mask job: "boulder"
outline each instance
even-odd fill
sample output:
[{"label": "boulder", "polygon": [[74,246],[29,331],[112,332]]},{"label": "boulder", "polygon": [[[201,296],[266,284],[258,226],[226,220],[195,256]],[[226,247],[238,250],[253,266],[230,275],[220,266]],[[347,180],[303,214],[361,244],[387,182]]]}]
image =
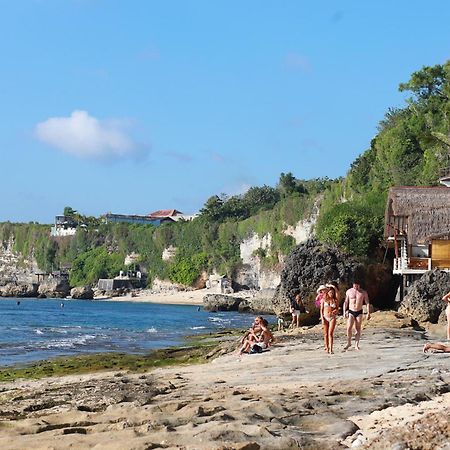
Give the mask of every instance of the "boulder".
[{"label": "boulder", "polygon": [[203,306],[204,310],[209,311],[217,312],[218,311],[238,311],[241,303],[247,301],[241,298],[222,294],[206,294],[203,299]]},{"label": "boulder", "polygon": [[422,277],[413,283],[400,305],[399,312],[409,316],[419,322],[426,322],[437,323],[445,308],[446,304],[441,298],[450,291],[450,273],[445,272],[437,269],[425,273]]},{"label": "boulder", "polygon": [[72,288],[70,292],[70,296],[74,299],[93,299],[94,297],[94,292],[91,286],[87,285],[88,286],[83,286]]},{"label": "boulder", "polygon": [[36,297],[38,292],[38,285],[33,283],[18,284],[16,283],[8,283],[5,285],[0,287],[0,297],[16,297],[20,298],[29,297]]},{"label": "boulder", "polygon": [[67,297],[70,293],[70,288],[68,280],[66,278],[56,277],[50,277],[45,280],[39,285],[38,292],[40,298],[46,297],[51,298],[63,298]]},{"label": "boulder", "polygon": [[319,312],[314,303],[317,286],[330,281],[339,282],[341,298],[345,295],[345,290],[355,276],[361,277],[362,267],[356,260],[334,248],[321,243],[315,239],[311,239],[303,244],[297,246],[287,257],[281,275],[281,281],[273,298],[273,309],[276,314],[282,316],[288,315],[291,302],[297,293],[301,295],[306,308],[311,313],[304,316],[310,323],[317,320]]},{"label": "boulder", "polygon": [[254,297],[250,298],[244,300],[240,303],[238,308],[239,312],[251,312],[257,314],[274,314],[273,303],[272,301],[275,290],[266,289],[258,292]]}]

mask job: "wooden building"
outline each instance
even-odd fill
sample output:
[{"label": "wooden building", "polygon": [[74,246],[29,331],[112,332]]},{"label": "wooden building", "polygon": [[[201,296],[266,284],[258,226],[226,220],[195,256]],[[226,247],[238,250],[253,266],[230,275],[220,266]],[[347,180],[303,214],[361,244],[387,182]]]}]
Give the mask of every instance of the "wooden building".
[{"label": "wooden building", "polygon": [[384,235],[386,246],[394,250],[393,273],[403,276],[402,288],[406,287],[415,277],[435,268],[450,271],[450,188],[442,186],[430,187],[419,187],[402,186],[391,188],[388,195],[385,216],[385,228]]}]

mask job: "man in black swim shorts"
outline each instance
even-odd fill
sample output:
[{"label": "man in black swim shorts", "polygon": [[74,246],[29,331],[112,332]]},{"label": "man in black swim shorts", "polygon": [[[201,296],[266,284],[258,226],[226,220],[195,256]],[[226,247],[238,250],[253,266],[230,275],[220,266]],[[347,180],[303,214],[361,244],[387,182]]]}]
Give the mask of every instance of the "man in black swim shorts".
[{"label": "man in black swim shorts", "polygon": [[363,315],[363,305],[367,304],[367,319],[370,320],[370,308],[368,295],[365,290],[361,289],[359,281],[355,280],[353,283],[353,287],[347,290],[343,309],[344,317],[347,317],[347,344],[344,350],[350,349],[353,330],[354,327],[356,331],[355,336],[355,350],[360,350],[359,343],[361,335],[361,330]]}]

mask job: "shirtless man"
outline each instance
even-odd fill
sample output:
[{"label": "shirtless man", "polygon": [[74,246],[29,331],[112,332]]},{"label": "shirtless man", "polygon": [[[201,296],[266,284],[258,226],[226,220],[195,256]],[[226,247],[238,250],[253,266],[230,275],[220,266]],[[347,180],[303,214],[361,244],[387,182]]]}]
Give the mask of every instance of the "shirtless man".
[{"label": "shirtless man", "polygon": [[360,283],[357,281],[353,281],[353,287],[347,290],[343,310],[344,317],[347,317],[347,344],[344,350],[346,350],[351,347],[351,341],[353,328],[354,326],[356,331],[355,338],[355,349],[359,351],[359,343],[361,335],[361,330],[363,315],[363,305],[367,304],[367,320],[370,320],[370,306],[367,292],[360,287]]}]

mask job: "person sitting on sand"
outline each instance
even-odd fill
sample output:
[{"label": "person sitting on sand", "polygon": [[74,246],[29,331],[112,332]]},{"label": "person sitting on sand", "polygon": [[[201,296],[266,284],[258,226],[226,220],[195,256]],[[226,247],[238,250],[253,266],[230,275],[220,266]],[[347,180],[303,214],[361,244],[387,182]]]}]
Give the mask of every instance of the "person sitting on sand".
[{"label": "person sitting on sand", "polygon": [[447,302],[447,304],[445,312],[447,320],[447,340],[449,340],[450,342],[450,292],[445,295],[442,298],[443,301]]},{"label": "person sitting on sand", "polygon": [[244,353],[259,353],[268,348],[271,342],[274,339],[272,334],[268,328],[268,324],[267,320],[260,316],[256,317],[254,324],[257,328],[254,330],[250,329],[247,337],[244,341],[239,351],[239,355],[242,355]]},{"label": "person sitting on sand", "polygon": [[300,295],[300,293],[298,293],[295,297],[294,301],[291,304],[290,310],[292,317],[292,321],[291,323],[293,328],[299,327],[299,322],[300,314],[306,312],[306,310]]},{"label": "person sitting on sand", "polygon": [[330,287],[321,302],[320,315],[324,331],[325,351],[328,353],[332,354],[333,350],[334,332],[336,324],[336,318],[339,311],[339,302],[336,295],[336,291],[334,287]]},{"label": "person sitting on sand", "polygon": [[424,353],[430,352],[431,353],[450,353],[450,346],[440,343],[428,343],[424,345],[423,350]]},{"label": "person sitting on sand", "polygon": [[254,335],[261,332],[261,330],[260,317],[257,317],[254,321],[252,325],[244,334],[240,341],[240,342],[242,346],[247,339],[252,339]]}]

